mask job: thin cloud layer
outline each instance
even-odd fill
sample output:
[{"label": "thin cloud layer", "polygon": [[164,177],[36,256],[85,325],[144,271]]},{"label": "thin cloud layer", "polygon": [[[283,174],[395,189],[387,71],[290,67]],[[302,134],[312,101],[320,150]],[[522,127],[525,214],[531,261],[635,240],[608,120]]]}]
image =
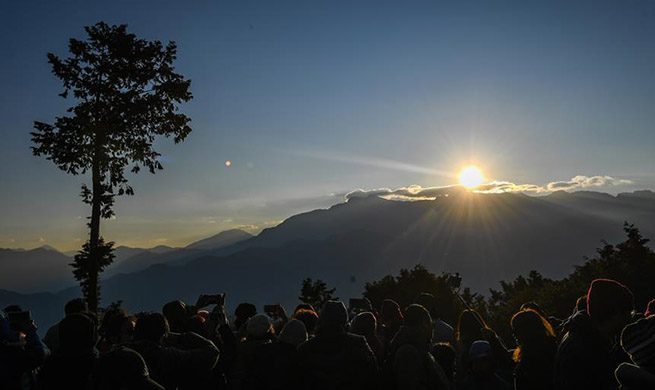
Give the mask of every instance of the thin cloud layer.
[{"label": "thin cloud layer", "polygon": [[[590,176],[578,175],[566,181],[557,181],[551,182],[544,186],[532,184],[518,184],[506,181],[495,181],[481,185],[475,189],[476,192],[491,193],[545,193],[563,190],[567,191],[595,187],[617,186],[629,184],[633,182],[629,180],[616,178],[609,176]],[[422,187],[418,185],[412,185],[407,187],[402,187],[394,189],[386,188],[381,188],[369,190],[359,189],[354,190],[348,193],[344,196],[346,200],[357,198],[366,198],[371,196],[375,196],[386,199],[407,201],[412,200],[431,200],[466,190],[463,186],[457,185],[438,187]]]}]

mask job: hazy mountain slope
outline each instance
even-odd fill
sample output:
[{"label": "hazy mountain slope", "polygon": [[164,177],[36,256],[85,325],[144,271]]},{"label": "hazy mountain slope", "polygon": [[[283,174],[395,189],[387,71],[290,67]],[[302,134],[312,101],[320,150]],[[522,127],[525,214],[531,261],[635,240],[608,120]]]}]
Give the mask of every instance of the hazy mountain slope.
[{"label": "hazy mountain slope", "polygon": [[253,235],[242,230],[238,229],[230,229],[232,230],[223,231],[215,235],[192,243],[186,246],[187,249],[197,249],[206,250],[222,248],[253,237]]},{"label": "hazy mountain slope", "polygon": [[71,268],[68,264],[73,260],[56,250],[41,247],[30,250],[24,250],[0,249],[0,288],[21,292],[56,291],[74,284]]}]

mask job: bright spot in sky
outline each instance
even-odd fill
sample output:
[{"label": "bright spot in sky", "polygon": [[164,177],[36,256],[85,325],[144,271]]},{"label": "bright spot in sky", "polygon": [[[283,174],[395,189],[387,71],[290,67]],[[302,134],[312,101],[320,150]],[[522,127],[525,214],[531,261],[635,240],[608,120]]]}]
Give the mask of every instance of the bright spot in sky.
[{"label": "bright spot in sky", "polygon": [[483,183],[484,179],[483,175],[480,169],[474,166],[468,166],[461,170],[459,174],[459,180],[460,184],[469,189],[474,188],[479,186]]},{"label": "bright spot in sky", "polygon": [[225,162],[225,166],[227,167],[230,167],[232,164],[230,160],[228,160]]}]

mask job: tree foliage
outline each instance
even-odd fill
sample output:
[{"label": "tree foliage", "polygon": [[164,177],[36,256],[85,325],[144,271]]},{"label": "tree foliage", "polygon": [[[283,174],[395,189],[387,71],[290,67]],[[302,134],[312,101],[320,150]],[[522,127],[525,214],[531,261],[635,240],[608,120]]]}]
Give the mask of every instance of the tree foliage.
[{"label": "tree foliage", "polygon": [[[586,294],[591,282],[598,278],[608,278],[616,280],[629,287],[635,296],[637,310],[643,310],[650,299],[655,298],[655,285],[649,276],[655,274],[655,253],[647,245],[649,240],[643,237],[636,227],[626,222],[623,229],[626,234],[626,240],[614,246],[603,240],[595,258],[585,258],[583,264],[575,267],[573,272],[565,278],[558,280],[547,278],[536,271],[530,271],[527,276],[518,276],[511,282],[500,281],[500,289],[491,289],[488,296],[476,294],[465,288],[461,294],[464,301],[482,315],[486,322],[506,340],[511,340],[509,321],[524,303],[533,301],[539,304],[546,314],[564,319],[572,313],[577,298]],[[432,293],[437,299],[439,308],[443,313],[442,317],[448,322],[455,325],[462,306],[448,285],[448,274],[436,275],[431,273],[420,264],[409,270],[403,269],[397,277],[388,275],[380,280],[366,284],[364,295],[373,303],[374,307],[379,307],[383,299],[394,299],[403,307],[410,305],[418,294],[424,292]]]},{"label": "tree foliage", "polygon": [[340,299],[334,295],[336,290],[335,288],[331,288],[323,281],[319,279],[313,280],[310,278],[305,278],[302,283],[301,290],[301,294],[298,299],[302,302],[311,304],[316,310],[320,310],[327,301]]},{"label": "tree foliage", "polygon": [[98,275],[113,259],[111,242],[105,243],[99,233],[100,219],[114,216],[113,206],[116,195],[133,195],[134,191],[128,183],[124,170],[129,166],[131,173],[137,173],[144,167],[152,173],[163,168],[159,160],[160,154],[152,147],[157,136],[173,137],[175,143],[182,142],[191,131],[188,116],[178,112],[178,104],[191,100],[190,81],[175,72],[173,65],[177,50],[176,43],[170,42],[164,46],[161,42],[142,40],[127,31],[127,25],[110,26],[102,22],[85,28],[87,40],[69,39],[70,58],[62,59],[51,53],[47,55],[53,74],[62,81],[63,91],[58,95],[64,98],[72,97],[76,103],[67,110],[67,115],[56,117],[53,124],[35,121],[35,131],[31,133],[33,145],[32,149],[34,156],[44,156],[62,170],[73,175],[91,173],[92,186],[82,185],[81,198],[92,207],[89,225],[90,239],[73,261],[74,275],[80,282],[91,309],[96,310],[99,298]]}]

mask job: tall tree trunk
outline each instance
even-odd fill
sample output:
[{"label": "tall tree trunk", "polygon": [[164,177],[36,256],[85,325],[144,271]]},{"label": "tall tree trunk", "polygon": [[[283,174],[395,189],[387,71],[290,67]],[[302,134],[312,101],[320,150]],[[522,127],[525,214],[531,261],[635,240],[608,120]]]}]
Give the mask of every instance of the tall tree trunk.
[{"label": "tall tree trunk", "polygon": [[100,252],[98,249],[99,245],[100,233],[101,203],[103,192],[103,188],[101,178],[99,153],[96,147],[96,154],[94,157],[92,171],[92,209],[91,220],[89,225],[90,229],[90,249],[89,280],[87,296],[88,305],[91,312],[96,313],[99,303],[99,274]]}]

